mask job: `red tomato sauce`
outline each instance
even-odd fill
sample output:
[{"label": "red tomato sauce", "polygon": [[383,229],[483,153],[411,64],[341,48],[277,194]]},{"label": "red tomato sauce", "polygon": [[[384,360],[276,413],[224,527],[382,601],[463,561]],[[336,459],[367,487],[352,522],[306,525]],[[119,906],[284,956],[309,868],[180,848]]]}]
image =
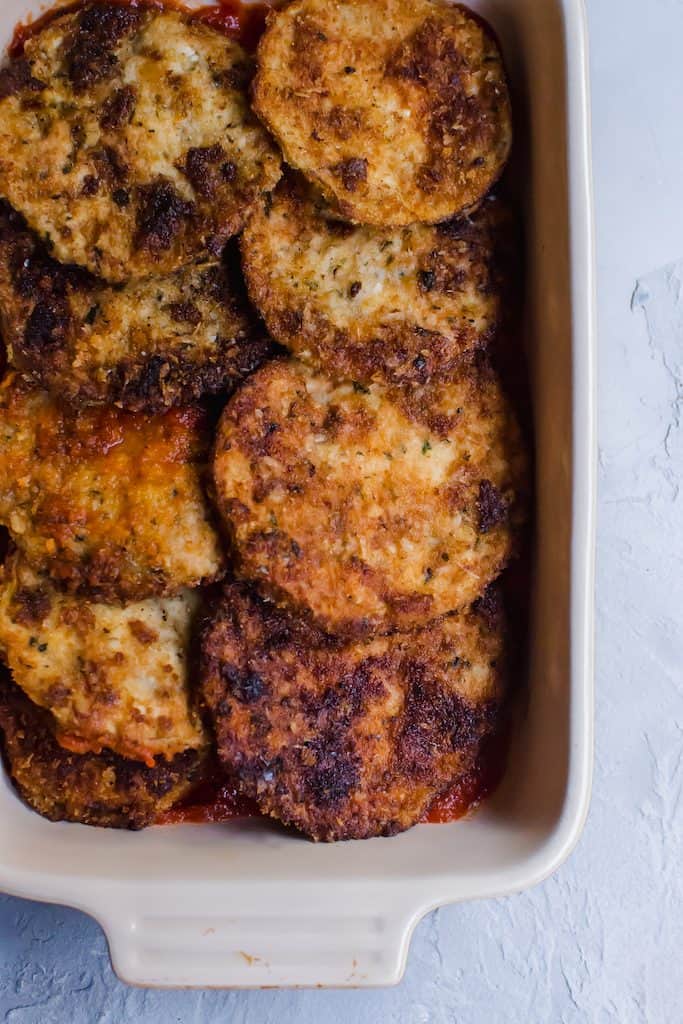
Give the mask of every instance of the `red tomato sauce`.
[{"label": "red tomato sauce", "polygon": [[422,821],[430,823],[447,823],[461,818],[478,807],[483,800],[492,795],[497,788],[504,774],[507,757],[508,741],[508,733],[502,733],[491,738],[484,744],[474,767],[467,773],[450,789],[436,799]]},{"label": "red tomato sauce", "polygon": [[158,818],[157,824],[169,824],[192,823],[198,824],[227,822],[237,817],[254,817],[260,813],[255,803],[239,795],[234,784],[226,780],[217,767],[210,776],[204,780],[185,798]]},{"label": "red tomato sauce", "polygon": [[[254,52],[259,39],[265,28],[266,17],[273,5],[261,2],[243,3],[238,0],[221,0],[215,5],[196,8],[191,8],[176,0],[108,0],[108,2],[124,6],[180,10],[208,24],[239,42],[248,52]],[[77,0],[73,3],[51,8],[39,17],[17,25],[8,51],[12,59],[22,55],[27,40],[39,32],[54,19],[65,13],[75,11],[84,6],[90,0]]]},{"label": "red tomato sauce", "polygon": [[[485,744],[476,765],[449,790],[437,798],[423,819],[427,823],[445,823],[459,819],[475,809],[484,799],[492,794],[498,785],[504,772],[507,749],[507,736],[496,737]],[[240,796],[234,783],[226,780],[218,766],[183,800],[159,817],[157,825],[186,824],[225,823],[235,818],[260,816],[260,812],[255,802]]]},{"label": "red tomato sauce", "polygon": [[259,40],[265,29],[267,15],[273,7],[269,4],[260,2],[245,4],[237,0],[219,0],[219,4],[201,8],[197,11],[195,16],[218,30],[231,37],[237,39],[248,52],[255,52]]}]

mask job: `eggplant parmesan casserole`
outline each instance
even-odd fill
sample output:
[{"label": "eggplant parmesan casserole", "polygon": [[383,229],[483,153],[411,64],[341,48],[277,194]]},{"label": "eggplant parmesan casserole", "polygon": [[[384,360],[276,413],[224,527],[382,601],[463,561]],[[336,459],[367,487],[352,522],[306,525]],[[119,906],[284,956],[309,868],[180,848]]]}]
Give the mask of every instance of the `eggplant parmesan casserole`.
[{"label": "eggplant parmesan casserole", "polygon": [[500,44],[482,18],[447,0],[294,0],[270,9],[255,53],[205,13],[160,0],[85,0],[55,8],[26,31],[0,69],[0,321],[4,350],[0,383],[0,736],[5,767],[23,801],[47,819],[127,829],[158,825],[217,785],[230,788],[238,803],[320,842],[394,835],[424,820],[434,803],[474,776],[506,727],[515,636],[506,607],[505,569],[519,556],[527,516],[529,459],[505,367],[517,359],[514,219],[501,179],[513,140],[510,102]]}]

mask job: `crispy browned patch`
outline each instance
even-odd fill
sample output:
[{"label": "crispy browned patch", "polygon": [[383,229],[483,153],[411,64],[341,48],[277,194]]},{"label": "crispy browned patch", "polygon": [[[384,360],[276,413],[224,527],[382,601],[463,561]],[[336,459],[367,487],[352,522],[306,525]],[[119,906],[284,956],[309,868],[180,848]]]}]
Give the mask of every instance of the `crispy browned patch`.
[{"label": "crispy browned patch", "polygon": [[101,127],[106,130],[119,128],[130,120],[134,112],[137,92],[133,86],[127,85],[118,89],[108,97],[103,105],[100,120]]},{"label": "crispy browned patch", "polygon": [[426,0],[351,0],[339,6],[323,0],[295,0],[272,15],[258,49],[258,70],[254,84],[254,107],[279,141],[287,161],[316,183],[341,215],[356,223],[384,226],[439,222],[476,205],[495,181],[506,163],[511,141],[511,114],[504,68],[497,43],[482,22],[460,5],[438,5]]},{"label": "crispy browned patch", "polygon": [[0,729],[4,735],[4,752],[11,776],[22,798],[38,813],[52,821],[68,821],[107,827],[139,829],[151,824],[166,810],[186,794],[199,777],[204,754],[194,750],[184,752],[168,762],[161,758],[152,767],[105,752],[98,755],[71,753],[56,742],[51,714],[31,703],[13,683],[4,676],[0,681]]},{"label": "crispy browned patch", "polygon": [[210,147],[199,147],[190,149],[187,153],[182,169],[198,194],[204,198],[211,199],[215,197],[222,182],[234,180],[237,172],[237,167],[235,163],[227,158],[226,152],[220,144],[215,144]]},{"label": "crispy browned patch", "polygon": [[[525,457],[516,421],[490,368],[474,363],[449,385],[386,389],[377,384],[339,383],[294,361],[277,360],[258,370],[229,401],[218,428],[213,469],[218,506],[233,540],[240,574],[257,581],[277,600],[306,612],[325,628],[355,632],[413,627],[469,604],[505,566],[516,547],[516,529],[524,515]],[[482,480],[495,487],[509,512],[504,521],[482,520],[480,501]]]},{"label": "crispy browned patch", "polygon": [[477,506],[479,514],[479,528],[482,533],[486,533],[507,519],[507,502],[496,486],[487,480],[481,480],[479,487],[479,493],[477,501]]},{"label": "crispy browned patch", "polygon": [[143,622],[135,619],[129,622],[129,629],[135,639],[141,644],[146,646],[151,644],[158,640],[158,633]]},{"label": "crispy browned patch", "polygon": [[152,255],[157,256],[170,249],[179,234],[188,227],[195,214],[195,208],[193,203],[182,198],[170,181],[160,180],[140,187],[136,231],[134,244],[149,251]]},{"label": "crispy browned patch", "polygon": [[253,65],[238,44],[186,12],[144,5],[140,7],[103,2],[85,4],[80,10],[63,12],[28,39],[23,56],[0,73],[0,192],[23,214],[61,262],[81,264],[109,281],[120,282],[153,274],[166,274],[199,258],[218,255],[226,240],[241,229],[255,200],[277,182],[281,157],[250,109],[247,91]]},{"label": "crispy browned patch", "polygon": [[354,192],[360,184],[367,181],[367,175],[368,161],[364,158],[353,157],[342,161],[331,168],[332,172],[340,178],[344,189],[348,192]]},{"label": "crispy browned patch", "polygon": [[50,596],[47,590],[39,587],[19,587],[15,592],[13,601],[14,607],[14,617],[16,622],[22,625],[33,625],[42,623],[48,614],[51,608]]},{"label": "crispy browned patch", "polygon": [[33,77],[30,63],[22,58],[18,58],[8,65],[0,69],[0,101],[21,92],[40,92],[46,85]]},{"label": "crispy browned patch", "polygon": [[130,7],[105,4],[86,7],[77,14],[70,39],[67,43],[65,58],[67,73],[77,94],[84,92],[113,73],[118,63],[117,48],[122,39],[139,28],[143,14],[141,10]]},{"label": "crispy browned patch", "polygon": [[503,283],[510,259],[510,218],[504,202],[489,198],[475,216],[435,227],[415,225],[398,229],[351,227],[331,218],[327,206],[299,175],[289,174],[255,213],[242,236],[241,249],[248,290],[274,338],[292,350],[299,358],[339,379],[423,385],[433,379],[444,382],[461,372],[463,357],[495,341],[506,307]]},{"label": "crispy browned patch", "polygon": [[20,216],[4,203],[0,203],[0,320],[12,363],[35,383],[80,404],[109,401],[128,409],[151,411],[194,401],[207,394],[230,390],[261,363],[272,347],[261,328],[257,328],[248,310],[241,283],[227,263],[194,264],[167,276],[129,282],[124,286],[110,286],[82,270],[60,264],[51,257]]},{"label": "crispy browned patch", "polygon": [[70,591],[110,601],[171,594],[217,576],[224,561],[200,482],[208,443],[203,413],[196,409],[178,409],[159,416],[125,413],[111,407],[82,410],[56,404],[45,392],[32,390],[8,377],[0,390],[0,521],[7,526],[15,542],[34,569],[46,571]]},{"label": "crispy browned patch", "polygon": [[476,614],[449,618],[414,633],[350,642],[324,634],[258,596],[246,586],[228,586],[202,633],[202,691],[215,725],[220,761],[237,779],[243,793],[257,799],[261,809],[315,838],[326,841],[394,834],[418,822],[434,797],[470,766],[481,741],[497,721],[502,693],[502,620],[499,616],[484,623]]}]

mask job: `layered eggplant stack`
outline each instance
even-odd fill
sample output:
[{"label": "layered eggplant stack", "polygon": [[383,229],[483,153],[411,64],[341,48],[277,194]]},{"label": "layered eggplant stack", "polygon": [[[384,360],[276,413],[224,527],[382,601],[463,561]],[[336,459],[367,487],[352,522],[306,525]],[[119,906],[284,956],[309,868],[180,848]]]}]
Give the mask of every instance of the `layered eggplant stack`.
[{"label": "layered eggplant stack", "polygon": [[200,17],[155,4],[89,3],[54,14],[0,70],[0,315],[7,364],[0,386],[0,521],[9,539],[0,577],[0,724],[8,770],[23,798],[45,818],[135,829],[152,824],[215,766],[262,812],[314,839],[327,841],[395,834],[421,821],[434,800],[472,772],[507,715],[510,645],[500,578],[519,551],[527,504],[528,456],[497,358],[515,345],[515,235],[510,207],[495,187],[506,165],[513,131],[501,51],[487,27],[463,8],[430,0],[296,0],[270,14],[255,57]]}]

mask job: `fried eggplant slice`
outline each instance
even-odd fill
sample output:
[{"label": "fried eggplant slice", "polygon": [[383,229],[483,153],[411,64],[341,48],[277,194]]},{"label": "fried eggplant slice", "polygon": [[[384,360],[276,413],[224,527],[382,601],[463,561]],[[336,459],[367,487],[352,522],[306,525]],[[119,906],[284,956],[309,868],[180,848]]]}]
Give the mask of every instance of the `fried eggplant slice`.
[{"label": "fried eggplant slice", "polygon": [[192,749],[177,755],[170,763],[159,757],[152,768],[110,752],[78,754],[65,749],[56,740],[51,714],[32,703],[14,683],[3,677],[0,681],[0,739],[4,738],[4,752],[10,775],[24,801],[40,815],[52,821],[67,821],[102,827],[141,829],[149,825],[190,791],[200,776],[204,757],[203,752]]},{"label": "fried eggplant slice", "polygon": [[393,392],[378,385],[339,384],[293,360],[279,359],[263,367],[236,392],[224,410],[217,434],[213,471],[218,508],[231,537],[240,575],[255,580],[272,598],[308,614],[324,629],[357,632],[413,627],[471,603],[501,571],[516,548],[516,527],[523,515],[525,457],[519,430],[494,374],[485,365],[473,364],[467,374],[432,394],[428,388]]},{"label": "fried eggplant slice", "polygon": [[192,264],[164,277],[135,280],[121,286],[110,286],[82,269],[57,263],[15,210],[0,201],[0,322],[11,362],[33,383],[78,404],[112,403],[134,411],[154,411],[195,402],[205,395],[230,391],[265,359],[272,346],[249,314],[242,284],[226,262]]},{"label": "fried eggplant slice", "polygon": [[504,691],[502,613],[450,616],[412,633],[346,641],[327,635],[258,596],[246,586],[229,585],[202,634],[202,692],[215,726],[219,758],[246,796],[257,799],[260,809],[317,840],[329,841],[395,834],[419,822],[435,797],[471,768],[481,742],[499,722]]},{"label": "fried eggplant slice", "polygon": [[78,264],[111,281],[166,274],[208,252],[218,254],[226,239],[240,230],[257,196],[277,183],[281,157],[250,109],[247,93],[252,63],[237,43],[184,11],[108,3],[89,3],[52,20],[26,42],[24,52],[0,72],[0,193],[24,216],[61,262]]},{"label": "fried eggplant slice", "polygon": [[462,357],[491,344],[503,319],[503,263],[507,254],[504,240],[510,233],[510,218],[504,204],[495,199],[487,200],[475,215],[438,226],[416,224],[396,229],[351,226],[333,218],[323,199],[298,176],[288,175],[255,213],[241,238],[243,265],[251,298],[263,317],[272,336],[304,362],[341,379],[373,382],[423,384],[435,378],[445,381],[458,372]]},{"label": "fried eggplant slice", "polygon": [[49,574],[65,590],[102,601],[113,602],[171,595],[217,578],[223,567],[223,552],[204,493],[202,479],[208,455],[209,438],[204,411],[194,407],[179,408],[156,416],[121,411],[112,407],[95,407],[81,411],[58,403],[47,392],[31,389],[11,375],[0,384],[0,519],[32,569]]},{"label": "fried eggplant slice", "polygon": [[347,0],[342,4],[321,0],[297,0],[272,14],[258,48],[258,68],[253,91],[255,109],[280,143],[287,162],[315,182],[345,220],[379,226],[398,226],[416,222],[435,223],[459,214],[477,204],[500,176],[509,154],[512,136],[510,103],[502,57],[495,38],[481,20],[460,6],[423,0]]},{"label": "fried eggplant slice", "polygon": [[0,652],[14,680],[33,702],[53,713],[58,742],[76,752],[101,752],[102,748],[153,766],[156,756],[169,760],[186,749],[203,747],[205,739],[190,693],[190,641],[200,598],[190,590],[171,598],[153,598],[120,606],[87,601],[61,593],[48,578],[39,576],[15,553],[0,571]]}]

